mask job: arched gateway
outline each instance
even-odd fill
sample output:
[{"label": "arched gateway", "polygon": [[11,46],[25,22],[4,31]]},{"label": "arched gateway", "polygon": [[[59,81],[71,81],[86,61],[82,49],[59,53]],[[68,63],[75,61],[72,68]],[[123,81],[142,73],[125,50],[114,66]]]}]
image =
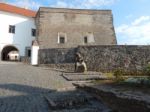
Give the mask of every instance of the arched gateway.
[{"label": "arched gateway", "polygon": [[1,60],[8,61],[10,60],[17,61],[19,60],[19,51],[15,46],[9,45],[7,46],[5,46],[2,51],[1,54]]}]

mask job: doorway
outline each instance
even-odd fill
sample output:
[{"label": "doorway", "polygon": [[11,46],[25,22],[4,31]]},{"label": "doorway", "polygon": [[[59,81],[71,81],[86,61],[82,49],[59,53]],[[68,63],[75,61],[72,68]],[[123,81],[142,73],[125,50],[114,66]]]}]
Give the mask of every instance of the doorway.
[{"label": "doorway", "polygon": [[14,46],[5,46],[2,51],[1,54],[1,60],[6,61],[18,61],[19,59],[19,50]]}]

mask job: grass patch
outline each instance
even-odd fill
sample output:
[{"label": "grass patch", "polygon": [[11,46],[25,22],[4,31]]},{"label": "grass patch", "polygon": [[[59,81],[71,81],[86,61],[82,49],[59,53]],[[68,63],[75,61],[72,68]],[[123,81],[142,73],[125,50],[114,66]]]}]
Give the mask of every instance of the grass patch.
[{"label": "grass patch", "polygon": [[108,84],[113,83],[113,80],[94,80],[96,81],[92,81],[90,82],[97,85],[101,84],[99,85],[104,84]]},{"label": "grass patch", "polygon": [[109,73],[102,73],[105,75],[109,78],[114,78],[114,76],[112,72],[107,72]]}]

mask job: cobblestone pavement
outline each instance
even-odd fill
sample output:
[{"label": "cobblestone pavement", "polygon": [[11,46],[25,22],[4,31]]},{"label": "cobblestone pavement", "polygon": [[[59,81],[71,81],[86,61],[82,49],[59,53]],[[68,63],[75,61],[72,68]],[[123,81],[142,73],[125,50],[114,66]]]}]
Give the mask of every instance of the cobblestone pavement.
[{"label": "cobblestone pavement", "polygon": [[[78,111],[73,109],[72,111],[71,110],[71,108],[69,111],[64,109],[60,110],[57,109],[51,110],[50,105],[54,106],[58,103],[61,98],[65,97],[63,95],[67,93],[66,92],[66,90],[64,93],[64,90],[68,89],[68,94],[70,93],[69,90],[72,89],[75,91],[74,87],[71,83],[71,82],[66,81],[63,77],[59,76],[63,73],[60,72],[51,70],[47,68],[41,67],[35,67],[30,65],[26,65],[21,63],[9,62],[0,62],[0,112],[52,112],[76,112]],[[82,101],[78,98],[80,100],[71,102],[70,103],[71,99],[68,104],[67,102],[66,105],[73,105],[72,103],[74,102],[75,104],[79,102],[79,103],[84,104],[86,104],[82,102],[86,101],[87,102],[86,98]],[[83,108],[82,107],[81,112],[92,112],[92,110],[88,110],[88,108]],[[74,94],[71,93],[70,98],[74,97],[77,93],[81,93],[79,92],[73,92]],[[54,102],[50,100],[54,95],[56,99],[55,104]],[[108,112],[108,110],[104,111],[105,109],[102,105],[101,112]],[[93,112],[98,112],[95,107],[91,107],[94,108]],[[61,102],[65,102],[65,100],[61,100]],[[69,98],[67,95],[65,95],[67,99],[68,98]],[[84,97],[84,93],[80,92],[82,93]]]}]

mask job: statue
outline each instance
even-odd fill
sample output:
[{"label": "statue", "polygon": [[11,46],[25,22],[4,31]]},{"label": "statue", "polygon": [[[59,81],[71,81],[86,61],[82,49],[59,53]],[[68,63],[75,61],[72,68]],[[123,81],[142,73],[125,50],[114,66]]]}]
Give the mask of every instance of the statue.
[{"label": "statue", "polygon": [[75,55],[75,72],[83,72],[87,71],[86,63],[84,61],[82,56],[78,51]]}]

